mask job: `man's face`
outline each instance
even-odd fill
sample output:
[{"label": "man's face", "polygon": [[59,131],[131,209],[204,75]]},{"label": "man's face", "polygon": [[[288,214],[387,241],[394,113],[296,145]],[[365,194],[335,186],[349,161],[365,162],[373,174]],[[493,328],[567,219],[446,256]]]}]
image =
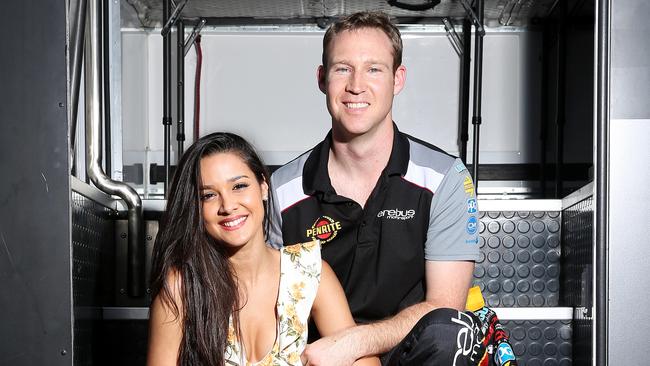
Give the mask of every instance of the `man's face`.
[{"label": "man's face", "polygon": [[328,68],[319,67],[318,72],[319,87],[326,95],[328,109],[332,117],[333,133],[341,138],[348,139],[374,131],[392,124],[392,109],[393,97],[399,93],[404,86],[406,68],[400,65],[393,73],[393,49],[389,38],[380,30],[372,28],[363,28],[358,30],[342,32],[333,38],[329,46],[328,60]]}]

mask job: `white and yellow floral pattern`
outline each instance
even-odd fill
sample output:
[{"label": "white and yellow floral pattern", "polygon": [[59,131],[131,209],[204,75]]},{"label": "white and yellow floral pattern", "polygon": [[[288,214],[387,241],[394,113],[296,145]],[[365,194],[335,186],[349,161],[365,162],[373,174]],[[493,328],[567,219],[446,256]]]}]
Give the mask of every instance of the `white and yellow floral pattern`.
[{"label": "white and yellow floral pattern", "polygon": [[241,346],[236,337],[231,318],[225,356],[227,365],[252,366],[288,366],[301,365],[300,356],[306,346],[307,338],[307,324],[313,302],[320,282],[321,266],[320,244],[316,241],[286,246],[281,249],[281,270],[277,305],[278,325],[276,340],[270,352],[259,362],[254,363],[248,362]]}]

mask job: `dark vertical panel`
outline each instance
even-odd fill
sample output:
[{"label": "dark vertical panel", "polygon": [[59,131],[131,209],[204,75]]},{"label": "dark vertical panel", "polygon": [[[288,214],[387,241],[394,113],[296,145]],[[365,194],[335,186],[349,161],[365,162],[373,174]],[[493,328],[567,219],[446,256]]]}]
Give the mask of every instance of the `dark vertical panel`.
[{"label": "dark vertical panel", "polygon": [[67,104],[66,89],[67,82],[65,2],[60,0],[3,1],[0,13],[0,31],[3,50],[0,59],[0,229],[0,321],[0,365],[72,365],[71,337],[70,204]]}]

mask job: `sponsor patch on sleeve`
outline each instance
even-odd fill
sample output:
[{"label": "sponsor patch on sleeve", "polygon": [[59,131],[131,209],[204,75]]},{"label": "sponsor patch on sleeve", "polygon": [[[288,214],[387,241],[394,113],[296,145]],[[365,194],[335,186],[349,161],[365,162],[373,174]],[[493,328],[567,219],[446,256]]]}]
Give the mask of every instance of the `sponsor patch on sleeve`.
[{"label": "sponsor patch on sleeve", "polygon": [[497,349],[497,353],[495,358],[498,360],[498,364],[504,365],[506,362],[513,361],[515,360],[515,356],[513,351],[509,344],[505,342],[501,343],[500,343]]},{"label": "sponsor patch on sleeve", "polygon": [[467,170],[467,169],[464,164],[458,163],[460,164],[455,165],[455,170],[459,173],[463,172],[463,171]]},{"label": "sponsor patch on sleeve", "polygon": [[472,180],[469,176],[466,176],[463,183],[465,193],[470,196],[474,196],[475,195],[475,191],[474,186]]},{"label": "sponsor patch on sleeve", "polygon": [[467,221],[466,227],[466,231],[469,235],[473,235],[477,233],[478,227],[478,221],[476,217],[477,216],[470,216]]},{"label": "sponsor patch on sleeve", "polygon": [[478,212],[478,208],[476,199],[475,198],[471,198],[467,200],[467,213],[471,214],[475,214]]}]

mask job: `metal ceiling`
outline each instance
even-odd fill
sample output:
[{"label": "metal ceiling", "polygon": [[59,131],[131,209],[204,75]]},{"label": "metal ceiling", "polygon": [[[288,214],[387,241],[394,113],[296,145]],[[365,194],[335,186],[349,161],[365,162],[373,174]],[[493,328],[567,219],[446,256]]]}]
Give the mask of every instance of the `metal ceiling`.
[{"label": "metal ceiling", "polygon": [[[330,18],[334,18],[365,10],[383,11],[393,17],[398,23],[409,24],[439,22],[443,17],[460,18],[465,17],[465,11],[460,0],[443,0],[433,9],[422,11],[405,10],[389,5],[387,0],[208,0],[188,0],[181,15],[185,18],[208,18],[208,24],[240,25],[251,24],[324,24]],[[547,17],[558,0],[485,0],[485,24],[492,27],[503,26],[525,26],[533,19]],[[162,0],[122,0],[122,27],[141,28],[160,27],[162,15]],[[425,3],[429,0],[400,0],[401,3],[415,5]],[[465,0],[470,4],[474,0]],[[183,0],[175,0],[176,4]]]}]

